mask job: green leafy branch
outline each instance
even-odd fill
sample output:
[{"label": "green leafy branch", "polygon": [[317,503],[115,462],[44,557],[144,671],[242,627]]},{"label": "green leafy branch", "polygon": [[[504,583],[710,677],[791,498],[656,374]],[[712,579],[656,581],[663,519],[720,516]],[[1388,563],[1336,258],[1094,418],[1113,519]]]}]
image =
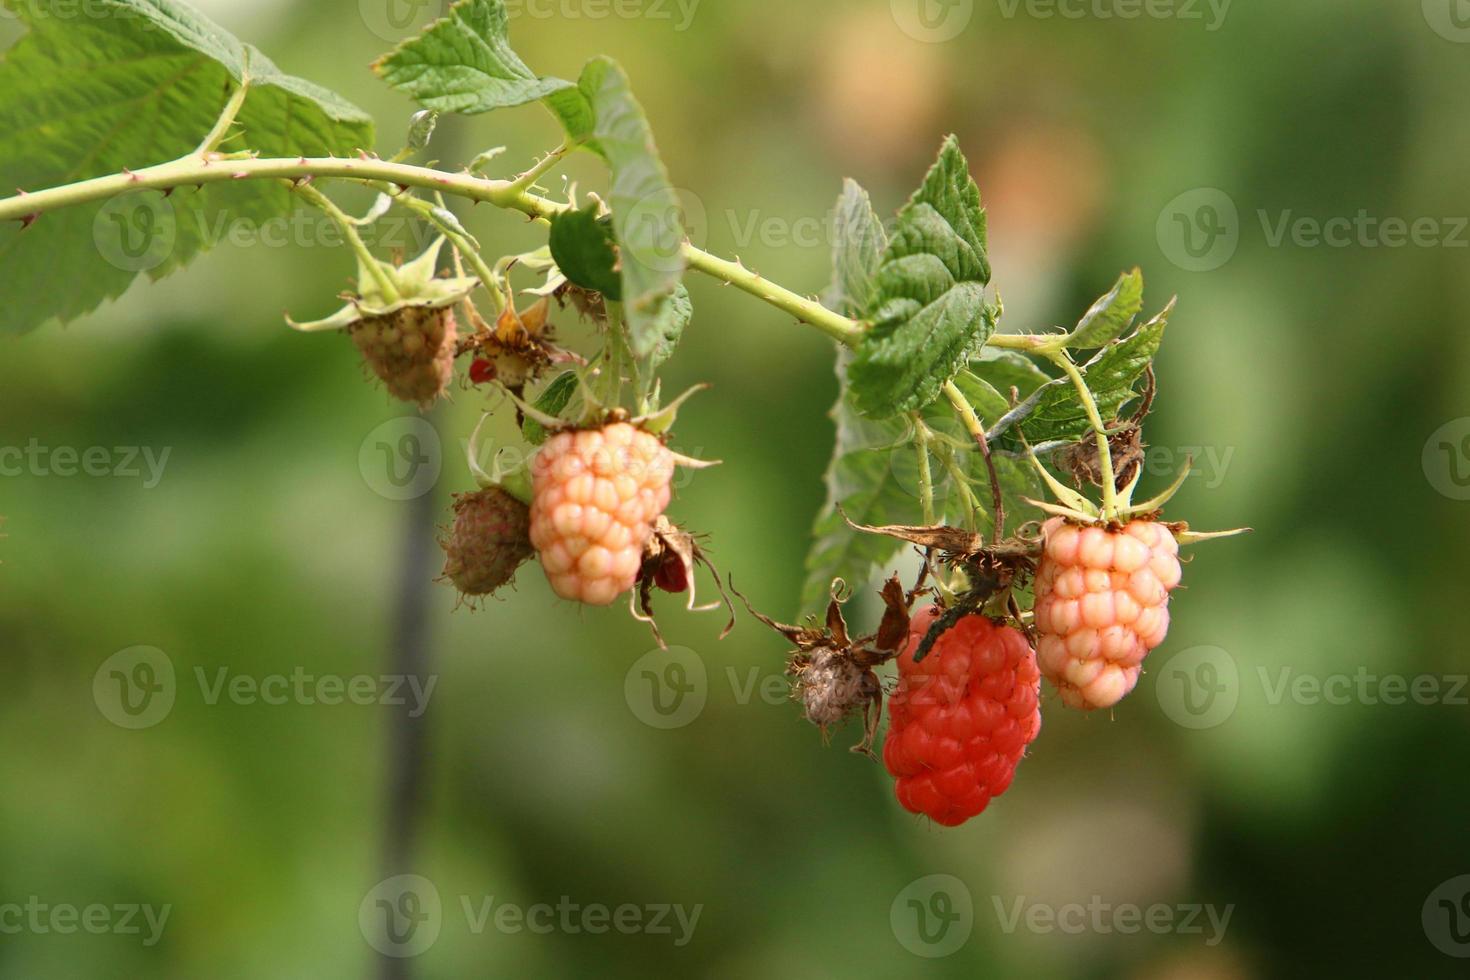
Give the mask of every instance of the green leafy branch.
[{"label": "green leafy branch", "polygon": [[[470,271],[495,300],[497,315],[515,317],[505,276],[523,256],[490,263],[443,200],[452,197],[526,215],[548,228],[548,259],[536,261],[549,280],[595,292],[610,315],[603,398],[617,399],[625,372],[634,376],[641,412],[657,387],[655,372],[673,351],[694,313],[683,275],[693,269],[739,289],[837,341],[840,399],[832,414],[838,432],[825,507],[817,521],[804,602],[819,606],[835,579],[861,580],[897,550],[893,540],[857,532],[849,521],[877,527],[909,516],[987,527],[996,542],[1020,525],[1028,497],[1039,496],[1038,473],[1014,458],[1090,440],[1098,452],[1105,516],[1113,510],[1115,490],[1110,447],[1118,418],[1158,350],[1169,311],[1133,330],[1142,306],[1142,275],[1128,272],[1070,331],[1041,334],[999,333],[1003,309],[992,293],[984,208],[957,138],[945,140],[936,161],[887,234],[861,187],[847,183],[836,211],[833,283],[822,299],[804,295],[690,243],[649,123],[622,69],[609,58],[593,58],[575,82],[538,75],[514,53],[502,0],[461,0],[420,36],[407,40],[374,65],[382,79],[423,106],[406,147],[387,160],[374,155],[372,120],[341,97],[290,75],[179,0],[94,0],[109,16],[78,21],[53,15],[66,0],[3,0],[30,30],[0,64],[0,181],[25,190],[0,201],[0,222],[17,222],[0,235],[0,330],[17,332],[82,315],[122,293],[143,271],[155,279],[182,266],[209,245],[208,227],[222,215],[256,222],[287,213],[300,200],[332,216],[385,300],[394,285],[356,230],[396,203],[434,227],[449,241],[461,284]],[[455,172],[409,162],[429,141],[436,112],[481,113],[536,102],[543,104],[565,129],[562,142],[514,177],[488,176],[494,150]],[[609,168],[609,190],[586,200],[555,200],[539,186],[571,153],[594,152]],[[140,262],[108,261],[97,243],[98,228],[129,232],[128,222],[151,214],[168,223],[166,248]],[[320,188],[330,182],[374,189],[380,202],[365,220],[348,217]],[[568,405],[565,373],[541,393],[553,416]],[[894,452],[916,460],[917,487],[904,487],[892,467]],[[109,212],[113,201],[147,193],[133,213]],[[969,439],[954,440],[938,422],[953,421]],[[1097,350],[1086,363],[1073,360],[1078,350]]]}]

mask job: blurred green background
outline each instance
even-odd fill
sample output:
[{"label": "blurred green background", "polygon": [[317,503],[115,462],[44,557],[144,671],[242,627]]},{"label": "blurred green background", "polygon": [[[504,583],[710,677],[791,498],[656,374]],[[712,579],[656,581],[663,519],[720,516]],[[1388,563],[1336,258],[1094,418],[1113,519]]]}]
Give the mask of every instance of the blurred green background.
[{"label": "blurred green background", "polygon": [[[17,977],[910,976],[1237,978],[1301,976],[1463,976],[1470,945],[1470,754],[1463,560],[1470,492],[1470,238],[1469,123],[1470,12],[1460,0],[1245,3],[1000,0],[524,2],[512,26],[518,50],[540,71],[573,77],[586,57],[607,51],[628,67],[701,243],[806,293],[827,282],[826,215],[845,175],[864,182],[886,215],[915,187],[946,131],[958,132],[989,206],[992,255],[1011,330],[1069,323],[1127,267],[1144,266],[1152,308],[1181,297],[1162,357],[1149,488],[1193,451],[1201,467],[1170,511],[1204,528],[1252,524],[1253,536],[1200,548],[1173,605],[1174,629],[1134,694],[1111,715],[1075,715],[1048,697],[1043,732],[1007,795],[964,829],[941,830],[900,810],[882,768],[845,751],[856,730],[822,741],[778,695],[785,643],[748,617],[721,643],[722,618],[661,605],[694,705],[655,728],[649,678],[672,678],[645,629],[620,610],[582,611],[554,599],[533,566],[513,596],[471,613],[442,585],[430,592],[430,695],[410,839],[387,847],[390,745],[401,738],[404,708],[210,696],[217,679],[388,674],[406,540],[425,540],[469,478],[461,449],[483,401],[466,389],[432,416],[430,500],[400,500],[384,470],[408,426],[341,338],[291,335],[280,315],[324,316],[353,270],[350,255],[315,244],[224,243],[188,270],[73,325],[3,342],[0,445],[168,451],[161,476],[65,477],[47,464],[12,466],[0,482],[0,628],[7,671],[0,712],[0,905],[169,907],[161,935],[38,929],[0,907],[0,975]],[[681,486],[672,515],[709,535],[716,560],[763,610],[792,617],[831,440],[831,343],[733,290],[693,277],[696,320],[664,383],[714,383],[680,417],[679,448],[727,461]],[[366,64],[438,9],[381,0],[210,0],[204,9],[289,69],[342,92],[382,120],[380,152],[397,149],[413,106],[372,79]],[[399,872],[431,881],[441,905],[433,944],[385,967],[359,923]],[[515,169],[558,140],[551,117],[529,108],[443,123],[434,155],[455,162],[502,143]],[[141,645],[162,651],[176,683],[172,708],[137,731],[114,724],[108,657]],[[587,933],[582,911],[700,907],[693,930]],[[482,207],[466,219],[492,254],[534,243],[523,222]],[[495,924],[495,909],[572,905],[547,934]],[[599,187],[590,157],[569,172]]]}]

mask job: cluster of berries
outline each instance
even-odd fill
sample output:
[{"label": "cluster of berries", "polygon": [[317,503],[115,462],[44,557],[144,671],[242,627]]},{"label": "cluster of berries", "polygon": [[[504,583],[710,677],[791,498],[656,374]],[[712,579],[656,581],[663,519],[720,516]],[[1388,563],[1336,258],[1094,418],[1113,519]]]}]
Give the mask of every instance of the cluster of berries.
[{"label": "cluster of berries", "polygon": [[[883,593],[890,612],[880,633],[855,641],[848,637],[836,598],[822,629],[775,626],[800,646],[791,666],[794,692],[810,720],[825,730],[861,711],[869,720],[862,750],[869,751],[877,732],[884,691],[872,667],[896,658],[899,678],[889,700],[890,724],[882,755],[902,807],[950,827],[972,818],[1009,787],[1018,765],[1040,730],[1040,678],[1047,677],[1066,706],[1086,710],[1111,708],[1135,688],[1146,655],[1163,642],[1169,626],[1168,596],[1180,583],[1179,536],[1184,526],[1162,524],[1151,506],[1125,507],[1105,518],[1083,498],[1050,482],[1065,506],[1039,505],[1056,515],[1043,524],[1039,552],[1029,549],[1026,568],[1034,573],[1034,618],[1023,629],[975,611],[929,607],[909,616],[916,593],[903,595],[895,579]],[[613,412],[594,424],[571,428],[544,416],[549,436],[530,463],[531,485],[519,494],[485,479],[485,489],[456,497],[453,522],[443,542],[446,577],[471,599],[491,595],[512,581],[518,568],[536,554],[556,596],[602,607],[637,589],[634,614],[652,623],[648,589],[693,593],[694,565],[706,560],[692,539],[665,519],[675,466],[699,464],[674,454],[644,421]],[[460,343],[453,311],[475,282],[439,279],[433,271],[441,241],[406,266],[381,264],[375,279],[391,283],[390,296],[369,285],[335,317],[299,329],[344,328],[394,397],[428,407],[448,390],[457,354],[472,353],[469,378],[474,385],[497,381],[515,398],[543,367],[562,355],[549,340],[546,298],[522,313],[507,307],[492,328],[475,314],[473,338]]]},{"label": "cluster of berries", "polygon": [[1134,688],[1146,653],[1163,643],[1169,624],[1167,599],[1182,577],[1177,541],[1169,525],[1137,519],[1120,528],[1076,524],[1059,517],[1046,521],[1035,583],[1035,647],[1024,632],[981,615],[967,615],[944,631],[921,661],[914,657],[938,615],[933,608],[921,611],[912,622],[909,640],[898,660],[899,683],[890,703],[890,727],[883,755],[901,805],[948,827],[974,817],[1007,788],[1025,751],[1040,731],[1039,678],[1044,675],[1056,688],[1065,705],[1086,710],[1112,707]]},{"label": "cluster of berries", "polygon": [[[537,553],[553,591],[562,598],[598,606],[610,605],[637,584],[654,541],[656,525],[669,503],[676,458],[658,437],[625,421],[598,428],[562,431],[551,436],[531,462],[533,489],[529,506],[497,486],[457,499],[455,523],[443,544],[447,557],[445,575],[468,597],[490,595],[510,581],[518,566]],[[660,587],[681,592],[688,588],[687,576],[674,576],[661,562],[653,572]]]}]

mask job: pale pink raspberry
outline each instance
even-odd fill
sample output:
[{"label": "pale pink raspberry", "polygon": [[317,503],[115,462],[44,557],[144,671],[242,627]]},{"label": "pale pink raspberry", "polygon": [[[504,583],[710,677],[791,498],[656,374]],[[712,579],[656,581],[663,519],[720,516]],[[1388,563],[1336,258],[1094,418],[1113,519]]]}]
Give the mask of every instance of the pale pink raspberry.
[{"label": "pale pink raspberry", "polygon": [[675,459],[659,438],[624,422],[602,428],[560,432],[550,438],[531,462],[534,485],[530,535],[551,586],[560,597],[593,605],[609,605],[635,585],[654,523],[669,504]]},{"label": "pale pink raspberry", "polygon": [[1114,706],[1136,686],[1144,656],[1163,642],[1169,626],[1168,597],[1182,579],[1177,542],[1169,528],[1156,522],[1135,520],[1117,532],[1094,526],[1083,527],[1054,517],[1043,526],[1044,551],[1035,583],[1035,623],[1039,636],[1037,651],[1040,670],[1057,688],[1065,704],[1073,708],[1094,709]]}]

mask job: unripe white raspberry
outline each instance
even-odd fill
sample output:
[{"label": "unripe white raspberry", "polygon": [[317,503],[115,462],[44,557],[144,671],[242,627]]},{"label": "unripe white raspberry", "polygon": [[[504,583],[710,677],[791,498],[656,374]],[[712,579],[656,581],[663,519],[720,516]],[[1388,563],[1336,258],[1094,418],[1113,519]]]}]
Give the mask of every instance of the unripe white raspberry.
[{"label": "unripe white raspberry", "polygon": [[558,432],[545,443],[532,462],[533,492],[530,535],[552,588],[560,597],[593,605],[609,605],[635,585],[654,523],[669,505],[675,458],[659,438],[624,422],[598,429]]},{"label": "unripe white raspberry", "polygon": [[1094,526],[1082,527],[1054,517],[1043,526],[1045,548],[1035,583],[1035,622],[1039,636],[1037,652],[1041,672],[1053,683],[1068,706],[1087,710],[1114,706],[1135,687],[1145,655],[1163,642],[1169,626],[1168,595],[1181,581],[1178,544],[1170,528],[1156,522],[1135,520],[1117,532]]}]

